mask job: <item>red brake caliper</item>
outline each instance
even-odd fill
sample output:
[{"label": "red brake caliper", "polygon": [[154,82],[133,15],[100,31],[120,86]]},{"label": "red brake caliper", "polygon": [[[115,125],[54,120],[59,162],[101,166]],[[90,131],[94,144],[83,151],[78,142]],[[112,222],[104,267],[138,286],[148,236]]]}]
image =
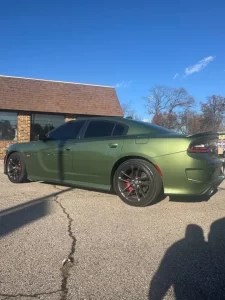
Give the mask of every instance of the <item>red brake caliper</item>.
[{"label": "red brake caliper", "polygon": [[130,191],[133,191],[133,188],[131,187],[129,182],[127,182],[125,183],[128,188],[129,186],[128,190]]}]

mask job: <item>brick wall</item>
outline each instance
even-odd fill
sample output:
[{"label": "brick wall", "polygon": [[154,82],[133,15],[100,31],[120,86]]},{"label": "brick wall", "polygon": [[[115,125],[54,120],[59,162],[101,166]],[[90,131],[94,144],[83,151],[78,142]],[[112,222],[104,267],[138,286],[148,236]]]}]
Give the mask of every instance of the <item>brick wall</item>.
[{"label": "brick wall", "polygon": [[18,142],[29,142],[30,140],[30,136],[31,114],[26,112],[22,112],[24,113],[18,113]]},{"label": "brick wall", "polygon": [[29,142],[30,140],[30,130],[31,114],[27,112],[20,112],[18,113],[17,124],[17,140],[13,141],[0,141],[0,159],[2,159],[4,158],[6,149],[12,144],[17,143],[25,142]]},{"label": "brick wall", "polygon": [[17,141],[0,141],[0,160],[4,159],[6,149],[12,144],[15,143],[17,143]]}]

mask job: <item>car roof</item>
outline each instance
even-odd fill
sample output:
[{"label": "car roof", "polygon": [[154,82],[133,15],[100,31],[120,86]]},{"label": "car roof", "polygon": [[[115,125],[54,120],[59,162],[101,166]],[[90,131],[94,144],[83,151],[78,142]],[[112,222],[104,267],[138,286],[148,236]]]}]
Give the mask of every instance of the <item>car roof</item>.
[{"label": "car roof", "polygon": [[[81,116],[82,117],[78,117],[73,121],[84,120],[88,120],[86,121],[95,120],[103,120],[108,121],[119,122],[123,124],[130,125],[135,123],[134,120],[128,119],[123,117],[115,116],[89,116],[85,117]],[[132,122],[129,122],[130,121]]]},{"label": "car roof", "polygon": [[88,117],[80,116],[82,117],[77,117],[77,119],[73,121],[84,120],[105,120],[109,121],[118,122],[129,127],[128,135],[129,134],[139,134],[144,133],[142,134],[153,133],[165,133],[163,134],[170,133],[175,133],[175,132],[166,128],[147,122],[135,120],[134,119],[121,117],[115,116],[86,116]]},{"label": "car roof", "polygon": [[93,119],[97,120],[95,119],[100,120],[116,120],[116,119],[120,120],[124,120],[126,118],[115,116],[79,116],[75,119],[73,120],[88,120]]}]

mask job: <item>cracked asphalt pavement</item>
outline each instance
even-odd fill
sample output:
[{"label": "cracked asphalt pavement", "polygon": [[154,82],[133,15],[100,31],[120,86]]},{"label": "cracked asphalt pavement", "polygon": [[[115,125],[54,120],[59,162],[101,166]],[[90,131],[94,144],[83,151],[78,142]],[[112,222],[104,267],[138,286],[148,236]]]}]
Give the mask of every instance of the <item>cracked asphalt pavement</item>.
[{"label": "cracked asphalt pavement", "polygon": [[[184,198],[179,197],[171,199],[167,197],[155,205],[143,208],[137,208],[126,205],[117,196],[103,193],[47,184],[38,182],[34,183],[14,184],[10,183],[5,175],[0,172],[0,300],[13,299],[28,300],[32,299],[51,300],[108,300],[187,299],[214,299],[209,297],[195,297],[202,283],[206,281],[205,267],[208,263],[207,258],[208,244],[204,243],[203,237],[208,241],[208,233],[215,231],[209,236],[214,238],[213,251],[219,250],[217,257],[221,257],[221,253],[225,253],[225,223],[224,219],[225,205],[225,183],[221,184],[217,193],[208,200],[204,197]],[[218,283],[225,273],[224,260],[219,265],[219,272],[215,272]],[[182,289],[183,293],[187,285],[191,287],[192,293],[188,292],[189,297],[179,297]],[[219,290],[215,283],[211,290]],[[224,293],[216,298],[225,299]],[[0,169],[3,170],[3,163],[0,161]],[[208,272],[206,278],[211,278]],[[201,230],[205,236],[201,237]],[[214,222],[215,226],[211,227]]]}]

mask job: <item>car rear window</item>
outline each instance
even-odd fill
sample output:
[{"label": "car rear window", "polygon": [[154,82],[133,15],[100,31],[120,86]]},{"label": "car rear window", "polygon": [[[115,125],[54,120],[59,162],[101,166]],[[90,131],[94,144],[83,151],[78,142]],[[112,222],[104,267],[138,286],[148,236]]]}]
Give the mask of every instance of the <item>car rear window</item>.
[{"label": "car rear window", "polygon": [[108,137],[112,135],[112,133],[115,124],[113,122],[103,121],[91,121],[88,125],[88,126],[84,135],[84,138],[88,138],[103,137]]},{"label": "car rear window", "polygon": [[116,124],[114,129],[113,132],[113,136],[119,136],[123,135],[125,129],[123,125],[119,124]]}]

